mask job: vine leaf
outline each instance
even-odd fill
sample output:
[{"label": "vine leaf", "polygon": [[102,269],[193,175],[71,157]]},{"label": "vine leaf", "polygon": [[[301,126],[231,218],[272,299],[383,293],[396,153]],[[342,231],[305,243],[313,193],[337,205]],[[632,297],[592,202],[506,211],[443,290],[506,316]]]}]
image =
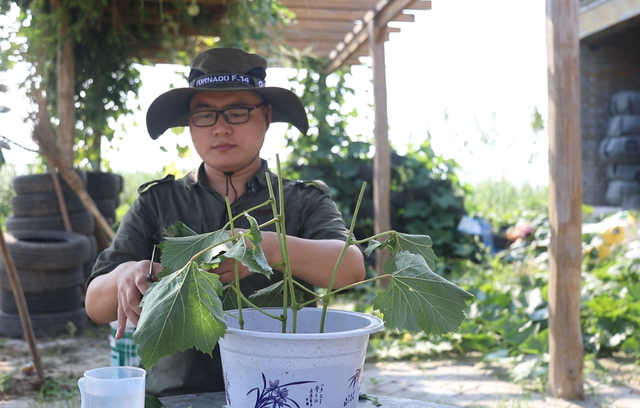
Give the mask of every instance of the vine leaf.
[{"label": "vine leaf", "polygon": [[374,306],[384,314],[386,328],[418,332],[422,331],[429,334],[437,335],[457,331],[465,316],[464,311],[467,306],[467,301],[473,299],[473,295],[433,272],[423,257],[402,250],[395,257],[395,271],[392,271],[389,286],[386,290],[377,293],[374,299]]},{"label": "vine leaf", "polygon": [[375,249],[389,249],[391,253],[389,261],[393,262],[396,255],[402,251],[407,251],[416,254],[420,254],[431,270],[435,270],[435,261],[438,259],[432,249],[432,239],[426,235],[416,235],[394,232],[393,230],[387,240],[382,243],[376,240],[371,240],[364,252],[368,257]]},{"label": "vine leaf", "polygon": [[[283,294],[284,284],[282,280],[257,291],[248,298],[255,304],[262,307],[281,307],[284,303],[284,298]],[[301,303],[305,301],[304,293],[300,290],[294,288],[294,294],[297,302]]]},{"label": "vine leaf", "polygon": [[[241,234],[241,238],[234,245],[222,254],[220,254],[220,260],[233,259],[242,263],[252,272],[256,273],[260,273],[268,277],[272,276],[273,272],[260,245],[262,241],[262,236],[257,223],[253,217],[246,215],[250,223],[250,228]],[[246,238],[251,243],[251,247],[246,243],[245,239],[241,239]]]},{"label": "vine leaf", "polygon": [[166,237],[165,241],[158,245],[162,250],[161,262],[164,267],[173,270],[178,270],[191,261],[194,256],[202,252],[202,253],[196,260],[201,262],[208,263],[222,252],[227,250],[228,247],[225,242],[229,241],[229,234],[224,230],[219,230],[212,233],[179,237]]},{"label": "vine leaf", "polygon": [[165,237],[183,237],[196,235],[198,234],[182,222],[179,221],[165,230]]},{"label": "vine leaf", "polygon": [[141,303],[142,311],[138,325],[133,336],[144,366],[148,368],[156,364],[161,357],[172,355],[175,351],[183,351],[190,348],[196,348],[204,353],[211,354],[220,337],[224,336],[226,325],[220,295],[223,287],[219,280],[218,275],[199,269],[196,263],[189,261],[185,268],[169,275],[152,285],[145,294]]}]

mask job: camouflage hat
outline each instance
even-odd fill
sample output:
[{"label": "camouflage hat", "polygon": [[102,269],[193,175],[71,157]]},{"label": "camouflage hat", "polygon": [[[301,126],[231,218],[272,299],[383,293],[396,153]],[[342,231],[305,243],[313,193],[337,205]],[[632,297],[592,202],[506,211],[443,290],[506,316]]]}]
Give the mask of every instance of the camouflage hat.
[{"label": "camouflage hat", "polygon": [[267,87],[265,82],[267,62],[263,57],[234,48],[215,48],[203,52],[194,58],[190,64],[189,87],[173,89],[157,97],[152,103],[147,113],[147,129],[152,139],[156,139],[171,127],[189,126],[189,99],[198,92],[210,92],[251,91],[262,95],[272,108],[272,122],[288,122],[305,134],[308,129],[308,121],[303,104],[296,94],[286,89],[277,87]]}]

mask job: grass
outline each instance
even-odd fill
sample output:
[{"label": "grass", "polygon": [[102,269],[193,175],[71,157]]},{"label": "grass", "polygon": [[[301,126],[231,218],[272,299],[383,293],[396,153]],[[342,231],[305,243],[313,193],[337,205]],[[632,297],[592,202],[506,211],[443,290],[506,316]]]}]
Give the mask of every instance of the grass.
[{"label": "grass", "polygon": [[536,186],[526,183],[518,185],[506,179],[500,180],[484,180],[470,187],[470,193],[465,196],[465,207],[470,216],[478,216],[485,219],[498,230],[500,226],[513,225],[523,219],[533,220],[541,213],[546,213],[548,206],[548,186]]}]

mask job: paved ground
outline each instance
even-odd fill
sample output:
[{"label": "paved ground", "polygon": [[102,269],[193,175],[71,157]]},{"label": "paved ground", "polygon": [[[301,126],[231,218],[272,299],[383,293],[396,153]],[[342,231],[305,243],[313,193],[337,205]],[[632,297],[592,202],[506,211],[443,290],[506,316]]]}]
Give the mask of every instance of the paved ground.
[{"label": "paved ground", "polygon": [[[585,399],[581,401],[566,401],[557,399],[539,392],[532,391],[508,381],[506,370],[490,368],[476,360],[440,360],[428,362],[391,362],[367,363],[365,367],[361,392],[371,394],[386,395],[421,400],[459,407],[543,408],[551,407],[616,408],[640,408],[640,375],[637,366],[626,366],[627,371],[619,374],[619,380],[624,380],[626,384],[621,385],[614,379],[609,380],[605,379],[596,380],[589,378],[585,383]],[[613,372],[618,368],[614,363],[609,363]]]},{"label": "paved ground", "polygon": [[[585,386],[585,400],[572,402],[555,399],[543,393],[530,390],[509,382],[506,368],[497,369],[489,367],[475,359],[452,359],[423,362],[386,362],[366,364],[362,383],[361,392],[369,394],[391,396],[421,400],[459,407],[548,408],[580,407],[585,408],[640,408],[640,366],[631,364],[622,365],[610,360],[601,361],[611,375],[606,378],[598,378],[589,373]],[[88,368],[109,365],[110,355],[107,332],[103,330],[94,336],[88,336],[39,343],[47,376],[54,375],[67,381],[69,390],[75,390],[76,379]],[[5,344],[0,344],[0,372],[12,371],[30,361],[27,344],[20,340],[12,340]],[[0,399],[0,408],[77,408],[79,399],[75,396],[56,402],[40,402],[25,396],[18,399]],[[18,377],[25,376],[21,372]]]}]

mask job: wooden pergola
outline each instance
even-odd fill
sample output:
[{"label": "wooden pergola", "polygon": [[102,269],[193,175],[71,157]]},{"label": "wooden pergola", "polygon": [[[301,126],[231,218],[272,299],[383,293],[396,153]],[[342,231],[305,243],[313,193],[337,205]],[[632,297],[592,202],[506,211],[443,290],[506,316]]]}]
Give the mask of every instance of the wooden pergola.
[{"label": "wooden pergola", "polygon": [[[549,299],[550,355],[550,381],[555,396],[572,399],[583,399],[583,350],[580,329],[581,204],[580,107],[578,56],[579,45],[578,2],[574,0],[547,0],[547,29],[549,88],[550,185],[549,217],[551,225]],[[295,23],[283,31],[285,46],[313,55],[328,57],[327,72],[331,72],[345,64],[358,64],[360,56],[371,56],[373,61],[375,128],[374,189],[375,233],[390,229],[389,212],[390,153],[387,135],[387,111],[384,42],[388,40],[389,33],[401,30],[387,26],[392,21],[414,21],[410,10],[429,10],[432,2],[420,0],[280,0],[283,4],[296,14]],[[75,113],[73,103],[73,43],[67,43],[59,52],[58,77],[60,123],[58,128],[60,140],[73,140]],[[181,25],[179,31],[183,35],[215,35],[230,0],[196,0],[201,12],[210,18],[210,32],[194,32],[193,26]],[[162,20],[159,13],[171,13],[174,0],[163,0],[164,9],[160,10],[158,0],[114,0],[114,5],[143,7],[150,14],[146,23],[159,29]],[[158,45],[149,44],[140,48],[140,56],[151,60],[159,52]]]}]

